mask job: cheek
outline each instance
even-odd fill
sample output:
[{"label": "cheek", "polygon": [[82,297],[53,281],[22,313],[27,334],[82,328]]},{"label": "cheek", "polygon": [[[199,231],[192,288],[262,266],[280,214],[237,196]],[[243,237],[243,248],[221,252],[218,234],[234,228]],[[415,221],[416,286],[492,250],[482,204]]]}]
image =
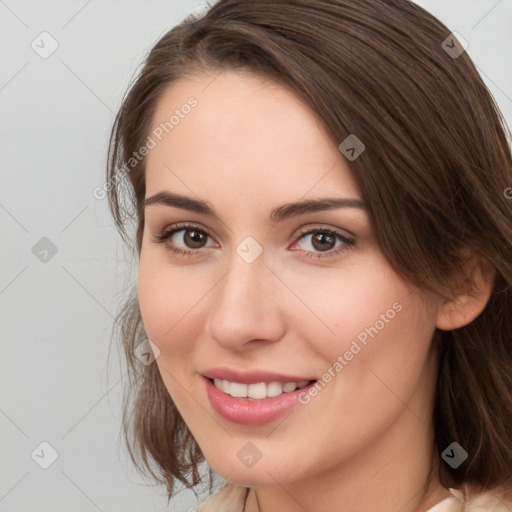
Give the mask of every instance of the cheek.
[{"label": "cheek", "polygon": [[340,334],[338,347],[331,347],[330,360],[332,365],[336,360],[341,364],[335,385],[332,390],[335,395],[335,402],[344,404],[350,412],[345,414],[345,418],[356,429],[361,417],[371,417],[370,411],[381,410],[383,422],[385,417],[389,419],[395,415],[402,404],[407,402],[415,391],[419,382],[427,382],[422,375],[429,360],[429,352],[435,328],[434,310],[423,294],[395,281],[388,283],[393,292],[389,294],[369,294],[366,298],[366,304],[361,303],[364,313],[352,309],[352,316],[347,314],[346,333]]},{"label": "cheek", "polygon": [[[195,320],[200,302],[198,302],[204,293],[195,286],[190,286],[190,281],[183,270],[175,270],[155,259],[141,257],[137,284],[138,300],[145,331],[148,337],[158,348],[160,352],[156,362],[166,388],[181,413],[186,414],[190,396],[183,390],[183,383],[187,381],[193,373],[193,356],[196,345],[196,341],[200,336],[200,323]],[[181,408],[185,403],[185,411]]]},{"label": "cheek", "polygon": [[295,320],[300,324],[305,339],[310,340],[313,348],[327,359],[332,361],[349,349],[353,340],[359,340],[361,346],[373,336],[382,337],[383,332],[391,332],[390,325],[400,323],[405,302],[409,302],[410,289],[387,266],[378,261],[367,262],[359,269],[353,268],[320,276],[314,281],[300,280],[294,290],[298,296],[302,298],[307,307],[297,307],[297,316]]},{"label": "cheek", "polygon": [[[412,288],[395,274],[389,267],[375,261],[371,271],[347,273],[311,287],[307,303],[316,315],[308,314],[297,320],[304,340],[308,343],[307,357],[317,361],[316,369],[322,372],[321,379],[329,390],[323,396],[332,394],[332,403],[344,404],[343,418],[356,430],[361,417],[366,417],[369,411],[380,410],[390,400],[390,409],[384,414],[392,414],[394,396],[390,389],[405,400],[413,391],[426,363],[431,340],[435,327],[434,309],[429,301],[429,296]],[[341,413],[332,411],[335,416]],[[395,405],[402,403],[398,399]],[[319,364],[323,360],[323,368]]]},{"label": "cheek", "polygon": [[[140,310],[146,332],[149,338],[157,344],[163,356],[166,351],[179,348],[180,340],[188,339],[192,341],[193,332],[184,332],[184,328],[189,330],[195,323],[190,321],[190,317],[196,315],[194,305],[200,303],[201,297],[205,295],[207,288],[204,284],[204,291],[200,285],[200,281],[196,280],[192,283],[185,269],[174,270],[163,264],[156,259],[142,256],[140,261],[138,277],[137,290]],[[172,340],[176,343],[168,343]]]}]

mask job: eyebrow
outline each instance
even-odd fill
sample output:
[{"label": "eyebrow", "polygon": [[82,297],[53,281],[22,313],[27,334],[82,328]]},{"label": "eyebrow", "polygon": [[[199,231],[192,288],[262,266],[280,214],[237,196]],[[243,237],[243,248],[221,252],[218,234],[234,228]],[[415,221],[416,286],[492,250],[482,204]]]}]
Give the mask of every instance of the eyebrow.
[{"label": "eyebrow", "polygon": [[[356,198],[334,198],[325,198],[313,199],[289,203],[282,205],[272,210],[270,214],[269,219],[272,223],[276,223],[292,217],[308,213],[343,208],[357,208],[367,212],[367,207],[365,202]],[[210,216],[220,221],[220,217],[215,211],[207,202],[189,197],[168,192],[159,192],[154,195],[144,200],[144,209],[151,205],[158,204],[182,209]]]}]

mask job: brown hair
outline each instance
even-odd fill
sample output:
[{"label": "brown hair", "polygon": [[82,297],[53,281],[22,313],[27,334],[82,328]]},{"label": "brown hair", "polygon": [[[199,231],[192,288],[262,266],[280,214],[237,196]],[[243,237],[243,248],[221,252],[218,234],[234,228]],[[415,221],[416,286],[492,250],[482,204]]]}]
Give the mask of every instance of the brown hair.
[{"label": "brown hair", "polygon": [[[508,127],[466,51],[456,58],[442,44],[452,32],[431,14],[409,0],[219,0],[204,13],[189,16],[162,37],[151,50],[121,106],[111,134],[107,175],[109,205],[123,240],[140,254],[144,224],[145,158],[140,159],[128,172],[122,172],[133,153],[143,146],[151,130],[152,115],[163,92],[175,81],[200,71],[240,70],[287,85],[321,117],[337,145],[352,133],[364,143],[367,149],[354,161],[347,162],[367,204],[379,246],[390,264],[406,279],[417,286],[428,287],[449,298],[458,292],[452,279],[463,266],[461,248],[470,247],[482,255],[497,269],[493,292],[483,312],[470,324],[452,331],[436,331],[433,342],[439,344],[439,367],[432,420],[435,434],[430,475],[437,469],[442,485],[463,490],[467,483],[479,489],[512,488],[512,203],[505,192],[512,184],[512,159],[507,139]],[[134,348],[145,336],[135,290],[118,314],[117,324],[129,367],[130,384],[125,395],[124,433],[133,462],[166,486],[171,498],[176,481],[192,487],[201,481],[197,466],[205,459],[167,392],[156,365],[143,366],[134,358]],[[468,452],[468,459],[455,470],[440,460],[440,453],[455,440]],[[136,237],[126,228],[129,222],[135,223]]]}]

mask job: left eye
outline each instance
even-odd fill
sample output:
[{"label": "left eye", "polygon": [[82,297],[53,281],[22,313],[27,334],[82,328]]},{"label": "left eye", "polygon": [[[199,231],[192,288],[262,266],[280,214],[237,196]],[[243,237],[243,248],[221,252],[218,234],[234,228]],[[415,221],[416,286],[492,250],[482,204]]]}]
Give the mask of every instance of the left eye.
[{"label": "left eye", "polygon": [[[303,249],[306,256],[313,258],[320,258],[334,256],[346,250],[351,246],[355,244],[355,240],[346,236],[339,232],[331,229],[323,228],[318,228],[302,231],[302,235],[298,239],[296,243],[297,244],[309,237],[310,239],[308,245],[314,249],[312,250],[308,248]],[[339,242],[338,246],[335,245]]]},{"label": "left eye", "polygon": [[[334,231],[323,229],[325,230],[312,230],[305,233],[298,239],[298,243],[310,237],[309,244],[315,250],[322,252],[328,251],[334,249],[337,243],[335,242],[346,243],[350,242],[350,240],[344,237],[339,233]],[[313,249],[307,248],[303,250],[308,251]]]}]

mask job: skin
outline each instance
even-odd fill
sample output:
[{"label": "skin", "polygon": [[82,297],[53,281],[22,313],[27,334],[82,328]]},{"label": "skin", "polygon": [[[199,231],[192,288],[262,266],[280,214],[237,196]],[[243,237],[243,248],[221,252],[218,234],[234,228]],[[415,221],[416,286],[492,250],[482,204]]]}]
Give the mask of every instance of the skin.
[{"label": "skin", "polygon": [[[139,303],[147,335],[161,351],[156,361],[168,391],[213,469],[228,481],[251,488],[246,511],[301,511],[404,512],[425,511],[451,494],[434,479],[425,501],[419,502],[431,456],[432,429],[431,416],[436,367],[431,341],[436,326],[444,329],[472,320],[484,307],[490,288],[456,305],[445,303],[436,293],[412,287],[395,272],[379,250],[367,212],[357,208],[344,208],[305,214],[272,225],[267,218],[272,209],[289,202],[320,197],[362,198],[336,142],[330,139],[320,119],[286,87],[238,72],[195,75],[172,84],[157,105],[152,125],[163,122],[192,95],[199,103],[147,156],[146,199],[163,190],[207,201],[219,213],[220,221],[203,214],[158,204],[147,207],[138,278]],[[320,378],[360,333],[372,325],[397,301],[403,309],[306,405],[298,405],[287,417],[257,428],[237,425],[222,419],[210,405],[200,373],[210,367],[227,366],[242,370],[259,369]],[[301,228],[330,228],[355,239],[355,244],[330,257],[315,246],[310,235],[301,238]],[[180,231],[165,243],[156,243],[152,238],[177,222],[189,222],[212,233],[201,245],[188,246],[190,231]],[[263,253],[251,264],[240,257],[235,249],[249,235],[263,247]],[[250,468],[241,463],[236,454],[249,441],[263,454],[260,460]],[[198,248],[199,255],[175,255],[167,248],[172,245],[184,249]],[[332,255],[341,245],[336,241],[329,250]]]}]

